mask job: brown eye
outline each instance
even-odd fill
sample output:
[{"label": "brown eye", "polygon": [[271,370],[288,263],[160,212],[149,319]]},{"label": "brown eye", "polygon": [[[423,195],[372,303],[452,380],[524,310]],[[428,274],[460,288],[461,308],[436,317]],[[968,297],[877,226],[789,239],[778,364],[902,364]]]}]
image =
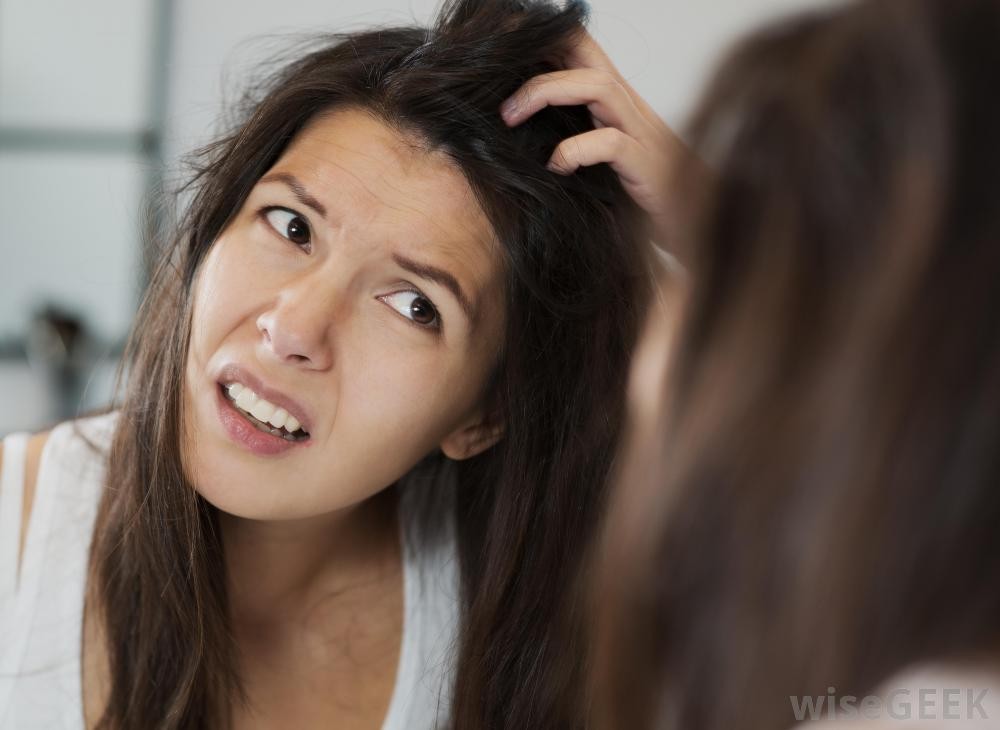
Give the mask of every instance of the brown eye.
[{"label": "brown eye", "polygon": [[438,313],[432,302],[417,292],[413,291],[400,291],[380,298],[395,310],[408,319],[420,326],[431,329],[436,329],[440,327],[440,321]]},{"label": "brown eye", "polygon": [[432,323],[436,315],[429,301],[421,297],[417,297],[412,302],[410,306],[410,311],[414,320],[421,324],[428,324]]},{"label": "brown eye", "polygon": [[290,210],[282,208],[272,208],[265,213],[265,217],[269,225],[281,235],[297,245],[302,246],[311,242],[311,234],[308,223],[301,216]]}]

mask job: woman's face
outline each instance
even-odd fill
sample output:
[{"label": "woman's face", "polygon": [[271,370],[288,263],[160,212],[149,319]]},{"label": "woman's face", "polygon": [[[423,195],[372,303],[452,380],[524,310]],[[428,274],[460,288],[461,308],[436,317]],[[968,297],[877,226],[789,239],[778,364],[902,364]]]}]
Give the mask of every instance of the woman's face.
[{"label": "woman's face", "polygon": [[[497,359],[503,328],[502,269],[492,231],[464,177],[444,155],[429,151],[362,111],[347,108],[314,119],[255,186],[240,211],[215,242],[200,268],[194,284],[192,329],[185,378],[184,466],[188,477],[207,501],[229,514],[256,519],[292,519],[319,515],[352,506],[390,485],[436,447],[458,460],[487,449],[499,436],[483,408],[486,383]],[[298,440],[287,439],[289,420],[278,430],[286,411],[309,433]]]}]

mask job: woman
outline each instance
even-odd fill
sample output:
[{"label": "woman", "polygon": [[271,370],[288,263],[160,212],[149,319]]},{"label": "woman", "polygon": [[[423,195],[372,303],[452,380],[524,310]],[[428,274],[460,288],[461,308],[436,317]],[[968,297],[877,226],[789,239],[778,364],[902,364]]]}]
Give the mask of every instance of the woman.
[{"label": "woman", "polygon": [[[65,725],[105,728],[287,727],[569,727],[579,723],[578,671],[586,646],[574,628],[580,605],[573,589],[580,556],[600,510],[622,408],[624,373],[649,275],[644,230],[629,192],[659,220],[654,157],[676,143],[582,31],[583,7],[493,0],[450,4],[434,27],[384,29],[335,38],[278,71],[249,102],[237,129],[201,153],[190,208],[156,266],[127,350],[128,386],[118,411],[59,427],[45,438],[7,440],[2,487],[9,527],[27,447],[29,484],[38,470],[30,524],[6,533],[5,696],[0,698],[6,726]],[[582,77],[579,95],[555,94]]]},{"label": "woman", "polygon": [[872,728],[923,718],[995,728],[1000,713],[1000,540],[1000,460],[1000,286],[1000,144],[1000,103],[991,71],[1000,65],[1000,5],[989,0],[889,0],[826,10],[769,28],[746,43],[724,64],[697,115],[691,140],[717,174],[693,195],[684,236],[693,255],[688,283],[670,283],[668,306],[652,319],[634,371],[633,439],[607,531],[600,589],[598,687],[604,728],[786,729],[804,720],[838,718]]}]

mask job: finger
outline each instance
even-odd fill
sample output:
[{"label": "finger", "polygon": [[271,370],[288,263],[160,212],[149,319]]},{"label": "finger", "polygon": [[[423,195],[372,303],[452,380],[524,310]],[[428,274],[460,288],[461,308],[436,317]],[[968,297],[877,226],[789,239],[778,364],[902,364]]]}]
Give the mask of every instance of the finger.
[{"label": "finger", "polygon": [[634,180],[639,176],[635,174],[643,166],[640,161],[646,158],[646,154],[637,142],[613,126],[591,130],[564,140],[555,148],[547,167],[562,174],[570,174],[582,166],[589,166],[602,163],[610,163],[621,177],[624,173],[630,180]]},{"label": "finger", "polygon": [[646,139],[652,130],[636,108],[629,94],[613,76],[604,71],[593,69],[579,69],[570,71],[558,71],[536,77],[525,84],[501,106],[501,114],[508,125],[515,126],[547,106],[586,105],[599,125],[617,127],[627,134],[639,139]]},{"label": "finger", "polygon": [[628,194],[644,209],[655,214],[661,206],[660,192],[665,171],[660,169],[663,165],[660,158],[649,154],[638,142],[613,126],[589,131],[562,141],[556,148],[548,164],[549,169],[563,175],[571,174],[581,167],[604,163],[609,164],[619,177]]},{"label": "finger", "polygon": [[661,133],[669,128],[667,124],[632,86],[616,67],[607,54],[593,36],[585,30],[581,30],[576,44],[572,47],[565,60],[567,68],[574,69],[594,68],[612,74],[619,82],[628,94],[638,111],[646,120],[650,124],[657,128]]}]

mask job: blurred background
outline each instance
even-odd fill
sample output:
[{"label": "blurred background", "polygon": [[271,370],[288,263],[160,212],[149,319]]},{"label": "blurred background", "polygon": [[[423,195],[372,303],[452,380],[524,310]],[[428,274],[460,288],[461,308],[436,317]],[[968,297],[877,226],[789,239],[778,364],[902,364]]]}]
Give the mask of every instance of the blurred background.
[{"label": "blurred background", "polygon": [[[18,430],[37,430],[111,401],[114,371],[145,280],[141,234],[150,221],[144,210],[150,192],[178,179],[180,156],[213,137],[227,99],[235,99],[247,74],[276,50],[293,48],[296,33],[354,30],[377,24],[427,22],[437,6],[436,0],[119,0],[0,0],[0,436]],[[632,83],[674,128],[681,128],[716,59],[736,36],[776,15],[819,4],[826,0],[592,0],[591,30]]]}]

